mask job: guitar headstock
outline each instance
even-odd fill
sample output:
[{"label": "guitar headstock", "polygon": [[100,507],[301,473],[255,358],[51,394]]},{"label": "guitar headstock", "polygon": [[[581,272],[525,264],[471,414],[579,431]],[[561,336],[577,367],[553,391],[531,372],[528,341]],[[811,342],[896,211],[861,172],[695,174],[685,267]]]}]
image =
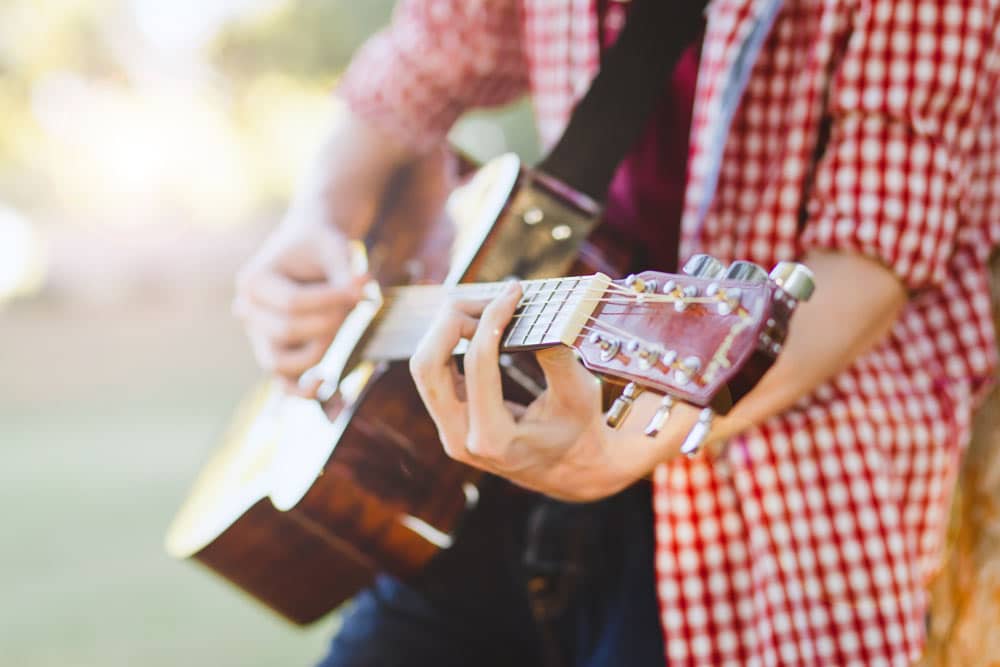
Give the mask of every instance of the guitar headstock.
[{"label": "guitar headstock", "polygon": [[663,410],[646,431],[655,436],[674,400],[681,400],[702,407],[705,434],[713,411],[723,413],[765,373],[782,349],[791,315],[798,303],[807,300],[813,291],[812,274],[804,265],[782,261],[769,273],[753,263],[738,261],[727,267],[709,255],[696,255],[685,266],[683,275],[646,271],[611,283],[574,344],[584,364],[594,372],[624,379],[630,382],[608,416],[609,425],[616,426],[626,415],[633,399],[645,388],[665,395]]}]

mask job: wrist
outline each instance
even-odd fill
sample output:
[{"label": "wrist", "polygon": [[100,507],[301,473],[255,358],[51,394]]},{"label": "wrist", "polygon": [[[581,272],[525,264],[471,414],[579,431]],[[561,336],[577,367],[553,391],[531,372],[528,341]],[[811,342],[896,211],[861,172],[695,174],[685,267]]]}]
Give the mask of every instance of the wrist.
[{"label": "wrist", "polygon": [[396,175],[420,156],[412,149],[385,134],[344,107],[339,110],[325,139],[299,181],[285,217],[290,226],[325,224],[332,226],[347,238],[359,239],[365,236],[373,222],[383,195]]}]

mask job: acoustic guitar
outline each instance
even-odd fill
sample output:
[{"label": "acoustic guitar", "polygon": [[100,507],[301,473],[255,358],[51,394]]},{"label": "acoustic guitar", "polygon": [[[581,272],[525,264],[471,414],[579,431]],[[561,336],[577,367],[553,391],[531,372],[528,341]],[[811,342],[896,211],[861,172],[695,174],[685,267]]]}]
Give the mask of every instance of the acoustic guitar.
[{"label": "acoustic guitar", "polygon": [[657,391],[665,397],[645,432],[652,436],[664,425],[676,400],[704,408],[683,447],[696,450],[716,412],[723,413],[762,376],[781,350],[791,313],[812,291],[811,275],[801,264],[781,263],[770,274],[748,262],[723,263],[704,255],[691,259],[682,276],[648,271],[615,280],[630,259],[606,237],[590,234],[601,212],[592,200],[539,173],[523,168],[515,156],[503,156],[464,176],[457,157],[442,154],[441,160],[404,175],[366,242],[370,273],[375,277],[366,297],[350,315],[321,363],[309,373],[322,380],[320,401],[290,397],[267,385],[248,398],[219,450],[208,461],[169,530],[165,546],[172,556],[201,562],[296,624],[317,620],[370,583],[378,571],[410,577],[455,540],[463,518],[474,518],[482,473],[446,457],[412,383],[405,363],[440,305],[448,296],[489,297],[512,275],[523,280],[524,298],[502,341],[505,396],[526,403],[544,389],[531,355],[516,354],[554,345],[570,345],[589,369],[626,385],[607,414],[611,427],[622,422],[639,390]]}]

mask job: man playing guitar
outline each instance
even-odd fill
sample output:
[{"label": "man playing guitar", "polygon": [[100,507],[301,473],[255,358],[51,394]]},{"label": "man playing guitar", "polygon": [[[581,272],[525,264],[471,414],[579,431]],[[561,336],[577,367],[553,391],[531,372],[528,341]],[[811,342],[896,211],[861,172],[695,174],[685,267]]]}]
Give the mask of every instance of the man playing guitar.
[{"label": "man playing guitar", "polygon": [[[553,498],[614,504],[604,520],[628,523],[650,498],[624,489],[654,470],[654,517],[616,534],[620,555],[591,582],[563,632],[579,665],[662,664],[664,651],[671,665],[909,664],[922,650],[926,605],[923,584],[933,570],[959,455],[966,441],[971,410],[997,372],[986,268],[989,251],[1000,242],[1000,125],[998,8],[992,3],[895,0],[796,2],[717,0],[709,4],[703,43],[692,45],[665,87],[670,93],[617,173],[608,196],[607,223],[646,250],[643,263],[674,262],[678,250],[657,245],[663,225],[682,219],[681,257],[702,250],[726,260],[749,259],[764,265],[795,258],[812,268],[819,289],[797,314],[782,356],[760,384],[712,428],[710,441],[695,459],[678,456],[678,444],[697,416],[683,410],[653,439],[641,434],[657,399],[640,394],[629,419],[616,431],[605,426],[597,388],[568,354],[539,354],[549,388],[524,414],[510,414],[499,393],[496,344],[520,294],[513,288],[491,304],[457,303],[441,315],[412,363],[413,374],[450,455]],[[627,2],[403,0],[391,27],[371,40],[356,57],[338,92],[348,103],[276,231],[240,275],[236,309],[243,316],[258,360],[299,392],[298,380],[320,357],[359,293],[361,278],[347,273],[347,240],[363,237],[394,174],[440,149],[448,128],[465,109],[503,103],[531,90],[543,142],[551,144],[598,65],[601,45],[613,42]],[[380,581],[348,617],[326,665],[511,664],[539,659],[523,635],[522,598],[512,593],[484,618],[448,602],[461,591]],[[453,389],[450,353],[460,338],[471,338],[462,392]],[[505,580],[490,589],[502,599]]]}]

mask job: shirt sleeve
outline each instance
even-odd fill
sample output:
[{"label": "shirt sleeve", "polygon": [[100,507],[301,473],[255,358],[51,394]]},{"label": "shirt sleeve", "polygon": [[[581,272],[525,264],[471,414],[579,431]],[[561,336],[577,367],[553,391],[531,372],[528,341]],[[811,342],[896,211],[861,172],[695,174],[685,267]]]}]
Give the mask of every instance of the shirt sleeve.
[{"label": "shirt sleeve", "polygon": [[803,252],[812,248],[848,249],[874,258],[893,270],[910,290],[939,285],[944,281],[970,180],[971,158],[979,127],[997,96],[998,36],[995,4],[986,0],[877,0],[862,2],[854,16],[854,25],[829,90],[829,141],[817,167],[801,242]]},{"label": "shirt sleeve", "polygon": [[470,108],[500,105],[517,98],[528,89],[528,74],[522,43],[522,23],[518,0],[401,0],[388,27],[368,40],[355,55],[338,88],[338,93],[354,112],[419,150],[428,149],[440,143],[459,115]]}]

